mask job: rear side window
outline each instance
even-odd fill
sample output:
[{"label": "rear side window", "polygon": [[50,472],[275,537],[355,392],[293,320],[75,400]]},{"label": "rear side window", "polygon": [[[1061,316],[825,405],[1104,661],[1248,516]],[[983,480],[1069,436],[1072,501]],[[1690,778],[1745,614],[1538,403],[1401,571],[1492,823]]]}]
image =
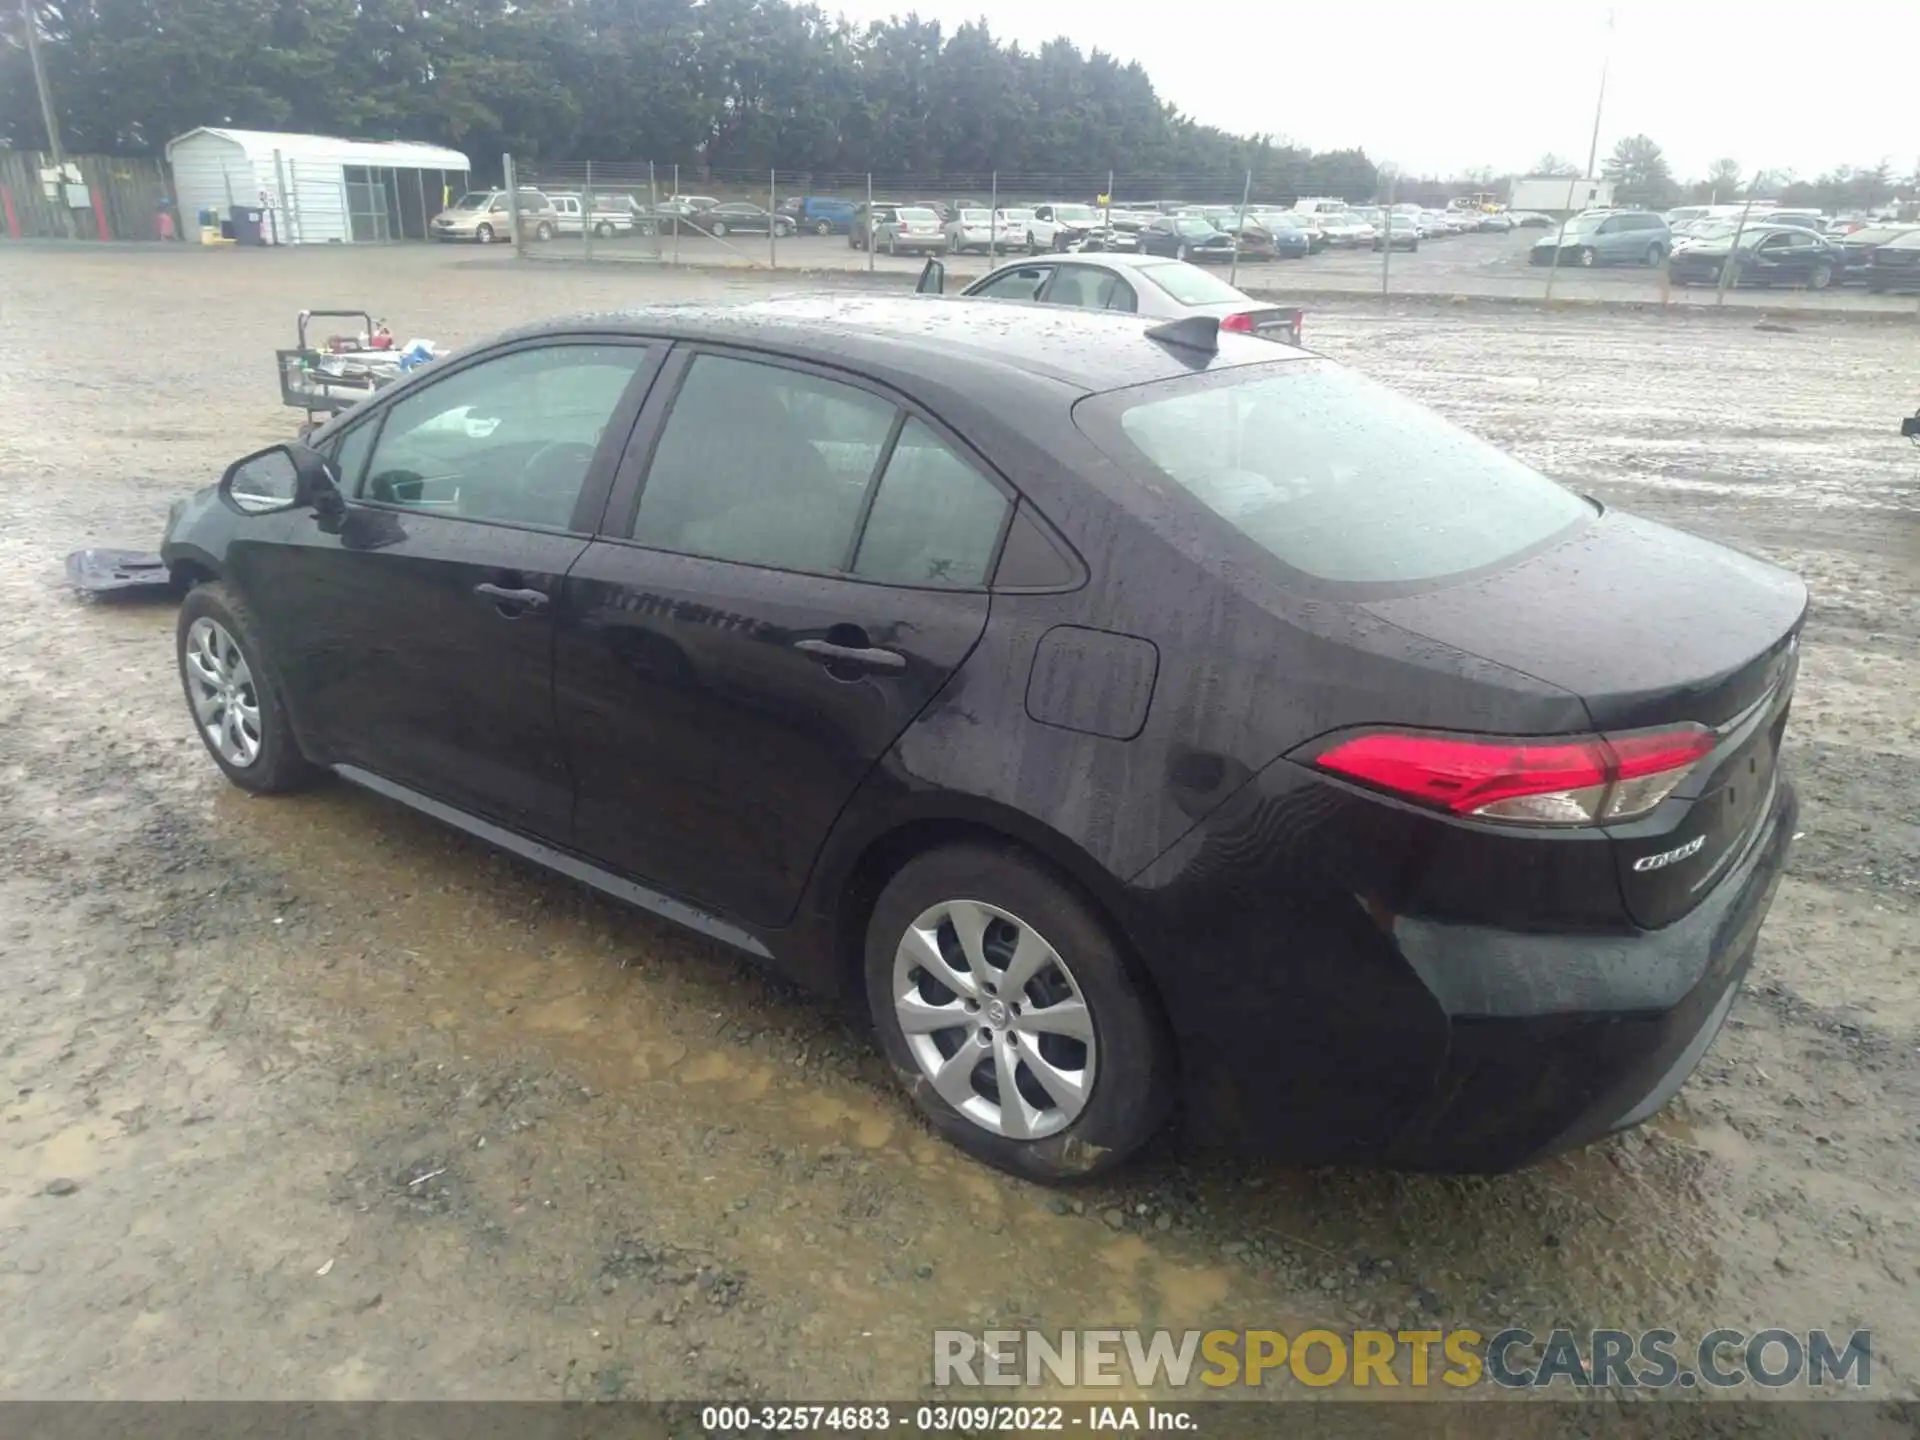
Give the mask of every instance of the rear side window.
[{"label": "rear side window", "polygon": [[645,482],[632,538],[647,546],[724,560],[795,570],[832,573],[841,569],[853,541],[866,489],[892,431],[895,408],[867,391],[782,367],[703,354],[694,360],[669,414]]},{"label": "rear side window", "polygon": [[1315,579],[1340,583],[1397,584],[1426,581],[1494,565],[1570,529],[1593,514],[1587,503],[1494,447],[1381,385],[1324,362],[1298,361],[1179,380],[1093,398],[1075,408],[1076,423],[1156,489],[1169,482],[1292,570]]},{"label": "rear side window", "polygon": [[905,423],[884,472],[859,547],[854,573],[868,579],[908,586],[976,588],[984,584],[1010,506],[1003,493],[916,418]]}]

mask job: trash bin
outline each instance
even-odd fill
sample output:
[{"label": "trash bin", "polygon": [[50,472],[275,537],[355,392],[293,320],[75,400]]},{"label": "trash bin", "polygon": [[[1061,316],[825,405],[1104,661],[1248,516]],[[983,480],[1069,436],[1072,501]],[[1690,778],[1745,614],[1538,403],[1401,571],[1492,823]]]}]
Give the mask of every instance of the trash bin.
[{"label": "trash bin", "polygon": [[266,245],[264,230],[264,211],[259,207],[234,206],[230,211],[232,238],[242,245]]}]

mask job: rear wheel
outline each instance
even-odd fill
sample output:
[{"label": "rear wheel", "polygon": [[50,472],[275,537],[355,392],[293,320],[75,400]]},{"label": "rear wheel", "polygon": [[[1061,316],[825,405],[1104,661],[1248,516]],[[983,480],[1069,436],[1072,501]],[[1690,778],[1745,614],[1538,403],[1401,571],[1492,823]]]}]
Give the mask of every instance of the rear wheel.
[{"label": "rear wheel", "polygon": [[1019,850],[969,844],[934,850],[911,860],[883,890],[869,924],[865,952],[867,998],[887,1057],[922,1113],[953,1144],[996,1167],[1042,1183],[1090,1175],[1119,1164],[1154,1136],[1171,1109],[1172,1085],[1158,1019],[1100,918],[1075,891]]},{"label": "rear wheel", "polygon": [[711,234],[716,238],[724,238],[728,233],[728,227],[725,221],[715,219],[710,226]]},{"label": "rear wheel", "polygon": [[298,749],[277,683],[273,678],[255,622],[245,604],[225,584],[214,582],[193,588],[182,603],[176,627],[177,662],[190,713],[210,756],[233,784],[258,793],[288,792],[312,780],[314,770]]},{"label": "rear wheel", "polygon": [[1597,252],[1591,247],[1582,246],[1576,252],[1576,261],[1582,268],[1591,268],[1597,264]]},{"label": "rear wheel", "polygon": [[1828,287],[1833,277],[1831,266],[1823,262],[1817,264],[1810,275],[1808,283],[1810,288],[1814,290],[1822,290]]},{"label": "rear wheel", "polygon": [[1184,243],[1176,245],[1175,258],[1182,261],[1187,261],[1190,256],[1190,251],[1189,246]]},{"label": "rear wheel", "polygon": [[1657,267],[1662,264],[1665,258],[1665,248],[1657,243],[1650,245],[1646,253],[1645,262],[1649,267]]}]

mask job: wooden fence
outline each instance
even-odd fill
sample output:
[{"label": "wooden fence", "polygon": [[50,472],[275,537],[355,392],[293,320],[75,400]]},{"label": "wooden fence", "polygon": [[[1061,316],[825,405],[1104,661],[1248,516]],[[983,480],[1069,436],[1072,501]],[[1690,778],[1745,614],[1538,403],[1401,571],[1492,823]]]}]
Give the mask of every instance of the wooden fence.
[{"label": "wooden fence", "polygon": [[0,149],[0,239],[65,238],[71,234],[83,240],[152,241],[162,237],[158,218],[162,201],[172,196],[172,184],[163,159],[104,156],[70,156],[68,163],[79,167],[91,208],[72,211],[74,226],[70,232],[63,219],[64,204],[46,196],[39,171],[52,164],[50,157],[34,152]]}]

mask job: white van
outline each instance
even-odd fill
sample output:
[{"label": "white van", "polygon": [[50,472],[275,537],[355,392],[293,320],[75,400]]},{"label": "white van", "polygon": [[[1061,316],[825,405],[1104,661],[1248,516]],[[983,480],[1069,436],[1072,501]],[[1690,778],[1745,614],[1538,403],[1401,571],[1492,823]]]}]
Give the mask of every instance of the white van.
[{"label": "white van", "polygon": [[1326,215],[1345,212],[1349,207],[1345,200],[1334,198],[1302,198],[1297,200],[1293,208],[1296,213],[1308,215]]}]

